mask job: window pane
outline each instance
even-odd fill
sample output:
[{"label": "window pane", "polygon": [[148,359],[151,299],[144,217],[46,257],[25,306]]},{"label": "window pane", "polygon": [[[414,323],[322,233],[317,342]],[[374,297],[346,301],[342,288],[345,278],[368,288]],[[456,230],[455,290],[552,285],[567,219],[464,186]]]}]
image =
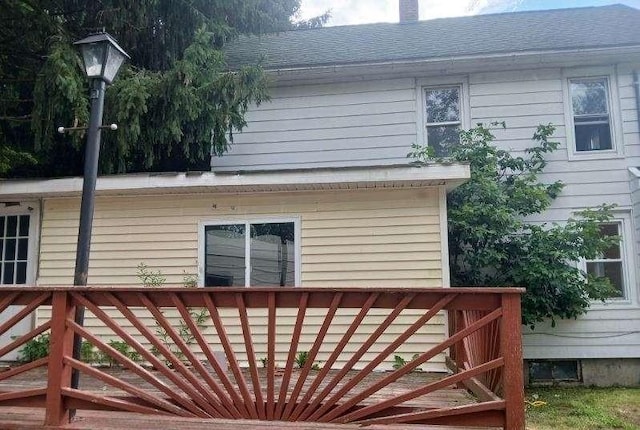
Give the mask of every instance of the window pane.
[{"label": "window pane", "polygon": [[15,237],[17,234],[17,216],[8,216],[7,219],[7,228],[6,237]]},{"label": "window pane", "polygon": [[581,124],[576,121],[575,128],[576,151],[581,151],[604,150],[612,149],[610,127],[608,123],[604,124]]},{"label": "window pane", "polygon": [[245,286],[245,228],[244,224],[235,224],[231,225],[205,226],[205,286]]},{"label": "window pane", "polygon": [[264,223],[264,224],[251,224],[251,274],[250,285],[263,286],[295,286],[295,244],[294,223]]},{"label": "window pane", "polygon": [[6,217],[2,216],[0,216],[0,236],[4,236],[5,230],[5,223]]},{"label": "window pane", "polygon": [[[619,236],[619,224],[604,224],[600,226],[600,231],[602,236]],[[620,244],[618,243],[605,251],[602,257],[604,259],[621,259]]]},{"label": "window pane", "polygon": [[28,252],[28,239],[24,238],[20,238],[22,239],[18,239],[18,248],[17,259],[20,260],[27,260]]},{"label": "window pane", "polygon": [[15,260],[16,243],[16,239],[7,239],[5,242],[5,249],[4,260],[7,261]]},{"label": "window pane", "polygon": [[460,127],[456,125],[452,125],[448,126],[435,126],[427,127],[427,138],[428,146],[433,147],[437,157],[444,157],[450,154],[450,147],[459,143],[460,141]]},{"label": "window pane", "polygon": [[598,277],[605,277],[609,279],[612,285],[617,289],[617,294],[612,297],[624,297],[624,286],[622,264],[621,262],[587,262],[587,273],[591,274]]},{"label": "window pane", "polygon": [[25,262],[19,262],[21,263],[17,263],[16,278],[16,284],[25,284],[26,282],[26,273],[27,263]]},{"label": "window pane", "polygon": [[572,103],[574,115],[585,115],[608,113],[607,98],[607,87],[605,78],[595,80],[571,81],[571,87]]},{"label": "window pane", "polygon": [[459,88],[455,87],[454,88],[438,89],[428,89],[425,91],[426,99],[427,123],[432,123],[454,121],[460,121],[459,96]]},{"label": "window pane", "polygon": [[13,284],[14,282],[13,278],[14,272],[14,264],[16,263],[11,262],[9,263],[4,263],[3,266],[3,276],[2,283],[5,284]]},{"label": "window pane", "polygon": [[29,215],[23,215],[25,216],[20,216],[19,225],[19,235],[24,237],[28,237],[29,231]]}]

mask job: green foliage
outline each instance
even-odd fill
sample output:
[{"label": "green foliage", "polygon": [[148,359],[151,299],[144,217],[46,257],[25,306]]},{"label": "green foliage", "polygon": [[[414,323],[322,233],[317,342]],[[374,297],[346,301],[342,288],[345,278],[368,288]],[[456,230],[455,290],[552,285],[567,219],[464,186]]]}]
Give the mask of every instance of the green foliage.
[{"label": "green foliage", "polygon": [[[402,356],[396,355],[394,355],[394,361],[392,365],[392,368],[396,370],[401,368],[405,366],[409,361],[405,360]],[[412,357],[410,361],[414,360],[419,357],[419,354],[415,354]],[[422,369],[418,368],[417,368],[412,371],[422,371]]]},{"label": "green foliage", "polygon": [[[603,206],[577,213],[563,225],[536,224],[528,222],[526,218],[544,212],[561,192],[564,185],[558,181],[548,184],[540,182],[539,177],[547,163],[544,157],[558,148],[558,143],[549,140],[554,130],[552,125],[540,125],[533,136],[534,146],[526,150],[524,156],[516,156],[507,151],[496,148],[491,130],[481,124],[471,130],[461,132],[461,144],[452,146],[450,156],[446,161],[468,163],[471,170],[471,179],[448,195],[448,221],[451,280],[453,286],[526,286],[527,291],[523,298],[523,322],[531,326],[546,319],[573,318],[587,311],[591,300],[602,300],[611,296],[613,290],[608,279],[588,276],[574,264],[582,258],[594,259],[620,239],[615,237],[601,237],[598,224],[610,219],[612,206]],[[424,148],[415,145],[410,155],[421,164],[427,164],[433,160]]]},{"label": "green foliage", "polygon": [[166,278],[159,270],[155,272],[149,269],[147,265],[142,262],[137,266],[136,275],[141,282],[145,287],[157,287],[162,286],[166,283]]},{"label": "green foliage", "polygon": [[244,115],[249,104],[262,102],[267,98],[264,74],[257,65],[232,72],[226,68],[224,49],[228,41],[247,33],[259,33],[318,26],[326,21],[327,14],[302,23],[294,21],[299,9],[299,0],[212,0],[123,2],[119,0],[88,1],[68,0],[6,0],[0,3],[0,39],[3,47],[0,51],[0,174],[8,170],[2,166],[2,148],[10,148],[17,153],[31,154],[33,159],[22,157],[12,158],[8,166],[12,176],[66,176],[82,173],[83,133],[56,134],[57,126],[85,125],[88,117],[88,85],[80,67],[80,57],[71,43],[103,28],[115,36],[131,57],[130,63],[107,91],[104,123],[119,123],[117,132],[104,132],[101,159],[101,173],[201,169],[208,169],[210,152],[221,154],[228,148],[234,133],[244,127]]},{"label": "green foliage", "polygon": [[[109,346],[113,348],[126,357],[133,361],[137,363],[141,361],[141,355],[130,346],[126,342],[112,339],[108,343]],[[98,361],[106,364],[110,367],[119,364],[116,360],[107,354],[101,353],[99,356]]]},{"label": "green foliage", "polygon": [[[294,361],[297,367],[301,369],[306,365],[309,360],[309,352],[307,351],[301,351],[296,354]],[[311,367],[312,370],[321,370],[321,366],[317,363],[313,363]]]},{"label": "green foliage", "polygon": [[49,356],[50,338],[50,333],[43,333],[37,337],[27,341],[19,352],[18,357],[18,361],[27,363]]},{"label": "green foliage", "polygon": [[268,359],[267,357],[263,357],[259,359],[263,368],[267,368],[268,364]]},{"label": "green foliage", "polygon": [[[137,276],[145,287],[161,287],[166,283],[166,278],[159,270],[155,272],[149,269],[147,265],[141,262],[137,267]],[[162,343],[168,350],[180,360],[184,362],[187,361],[185,355],[172,338],[169,333],[162,326],[158,325],[155,332]],[[206,328],[209,318],[209,314],[206,308],[187,308],[191,319],[201,332]],[[177,333],[183,342],[188,346],[192,345],[196,342],[196,338],[183,318],[178,320]],[[184,272],[183,282],[185,287],[193,287],[197,286],[197,276]],[[153,346],[151,352],[158,357],[163,355],[157,347]],[[171,361],[165,358],[165,364],[171,367]]]},{"label": "green foliage", "polygon": [[96,351],[93,345],[87,341],[81,341],[80,358],[82,362],[89,363],[93,363],[99,360],[100,354],[96,352]]},{"label": "green foliage", "polygon": [[299,367],[297,368],[303,368],[307,362],[309,357],[309,352],[307,351],[301,351],[296,354],[295,360],[295,364]]}]

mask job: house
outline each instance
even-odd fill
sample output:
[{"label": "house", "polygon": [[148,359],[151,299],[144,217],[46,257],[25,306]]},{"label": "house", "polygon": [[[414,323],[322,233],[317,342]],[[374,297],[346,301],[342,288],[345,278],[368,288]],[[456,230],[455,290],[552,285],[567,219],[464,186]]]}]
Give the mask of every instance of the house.
[{"label": "house", "polygon": [[[580,379],[587,383],[601,382],[603,370],[608,382],[637,383],[640,362],[640,298],[637,268],[640,246],[640,140],[634,71],[640,69],[640,12],[626,5],[502,14],[418,21],[416,0],[400,0],[402,22],[302,30],[240,39],[228,48],[230,67],[260,61],[272,80],[272,100],[250,110],[247,129],[237,135],[229,153],[212,159],[212,172],[125,175],[99,178],[89,277],[89,284],[136,284],[138,263],[161,270],[171,284],[180,283],[185,273],[197,274],[199,286],[261,284],[319,286],[424,287],[449,286],[446,219],[446,192],[469,178],[468,166],[451,164],[414,168],[406,156],[412,143],[428,143],[436,148],[476,122],[506,121],[509,128],[497,134],[499,144],[515,152],[525,150],[538,123],[554,123],[562,147],[552,155],[544,180],[562,179],[568,187],[540,221],[564,222],[574,211],[603,203],[617,203],[616,220],[602,227],[605,233],[623,236],[619,249],[601,260],[584,262],[586,270],[607,274],[619,286],[620,294],[604,304],[595,303],[587,315],[575,321],[562,321],[556,328],[540,327],[525,334],[525,354],[535,379]],[[81,178],[38,181],[6,181],[0,184],[4,241],[12,246],[3,256],[1,283],[60,285],[72,283]],[[443,339],[446,326],[440,317],[400,352],[408,357]],[[424,370],[445,370],[442,355]],[[594,98],[596,106],[581,106],[582,94]],[[365,330],[374,330],[376,319],[364,321]]]},{"label": "house", "polygon": [[439,152],[452,131],[482,122],[505,121],[508,129],[496,131],[498,145],[516,153],[526,149],[537,124],[556,124],[555,138],[562,145],[550,158],[543,181],[561,180],[567,186],[551,208],[534,221],[563,223],[578,210],[606,203],[617,205],[613,222],[603,226],[603,233],[622,236],[620,246],[598,260],[579,263],[590,273],[609,276],[619,293],[605,303],[594,302],[588,314],[576,320],[560,321],[555,328],[546,323],[524,333],[524,352],[532,380],[581,380],[586,384],[640,384],[640,272],[639,267],[640,235],[640,124],[637,117],[640,106],[640,11],[623,5],[501,14],[417,21],[417,1],[400,1],[404,21],[398,24],[378,24],[324,28],[240,40],[228,50],[233,65],[260,59],[273,78],[272,101],[249,112],[248,125],[227,155],[212,160],[212,170],[218,172],[329,168],[407,163],[407,148],[414,142],[430,144]]}]

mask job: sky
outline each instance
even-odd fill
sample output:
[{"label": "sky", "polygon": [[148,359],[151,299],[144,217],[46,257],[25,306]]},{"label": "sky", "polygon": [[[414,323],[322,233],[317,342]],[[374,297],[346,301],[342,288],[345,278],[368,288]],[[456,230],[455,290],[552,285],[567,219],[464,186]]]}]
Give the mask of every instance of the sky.
[{"label": "sky", "polygon": [[[421,20],[435,18],[493,13],[575,7],[597,6],[620,3],[640,9],[640,0],[419,0]],[[300,19],[306,19],[323,14],[329,9],[332,14],[327,26],[384,22],[398,22],[398,0],[301,0]]]}]

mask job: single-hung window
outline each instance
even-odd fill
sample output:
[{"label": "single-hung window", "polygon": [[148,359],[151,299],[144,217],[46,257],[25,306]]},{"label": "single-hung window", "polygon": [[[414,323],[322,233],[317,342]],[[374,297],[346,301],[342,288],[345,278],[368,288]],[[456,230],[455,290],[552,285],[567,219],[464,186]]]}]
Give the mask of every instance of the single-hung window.
[{"label": "single-hung window", "polygon": [[243,222],[228,224],[213,224],[205,225],[205,235],[204,286],[294,286],[296,282],[296,245],[295,222]]},{"label": "single-hung window", "polygon": [[[625,294],[624,257],[622,240],[613,245],[595,260],[586,260],[586,267],[587,273],[597,277],[607,277],[616,290],[616,293],[611,296],[613,298],[623,298]],[[600,226],[600,233],[604,236],[617,236],[622,237],[621,227],[621,223],[607,223]]]},{"label": "single-hung window", "polygon": [[460,138],[461,120],[460,98],[461,90],[459,86],[446,87],[425,88],[424,93],[426,110],[425,115],[426,138],[428,146],[433,148],[434,154],[438,157],[446,157],[450,152],[450,147],[458,143]]},{"label": "single-hung window", "polygon": [[576,151],[580,152],[587,151],[613,150],[612,142],[608,79],[604,78],[582,79],[570,80],[570,89],[575,138]]}]

